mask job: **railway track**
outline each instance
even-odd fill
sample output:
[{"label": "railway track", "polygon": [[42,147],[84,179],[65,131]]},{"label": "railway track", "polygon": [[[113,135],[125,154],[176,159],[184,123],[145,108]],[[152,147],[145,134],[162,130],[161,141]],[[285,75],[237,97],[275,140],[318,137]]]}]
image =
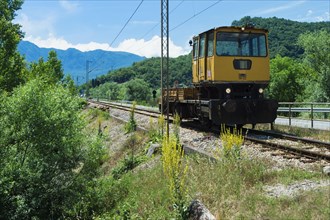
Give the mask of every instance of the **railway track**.
[{"label": "railway track", "polygon": [[[98,105],[102,105],[109,108],[114,108],[126,111],[131,111],[131,106],[130,104],[126,104],[110,102],[105,102],[92,100],[88,100],[89,103],[92,103]],[[137,113],[143,115],[152,117],[157,118],[160,116],[160,113],[154,110],[146,108],[135,108],[135,113]]]},{"label": "railway track", "polygon": [[[298,137],[286,134],[278,133],[271,131],[249,130],[245,132],[250,132],[250,135],[245,135],[245,139],[253,142],[261,144],[264,146],[282,150],[295,155],[298,157],[305,157],[314,160],[322,159],[330,162],[330,142],[323,142],[316,140]],[[272,141],[273,138],[276,141]]]},{"label": "railway track", "polygon": [[[264,147],[276,150],[280,150],[292,155],[296,158],[307,158],[314,161],[321,160],[325,160],[326,162],[330,162],[330,142],[321,142],[321,141],[298,137],[287,134],[277,133],[270,131],[265,131],[246,129],[242,131],[245,136],[245,140],[262,145]],[[92,100],[88,102],[108,108],[114,108],[119,109],[125,111],[131,111],[131,105],[127,104],[122,104],[106,102],[100,102]],[[153,109],[137,107],[135,109],[135,113],[150,117],[157,118],[160,116],[160,113]],[[210,131],[215,135],[219,135],[221,129],[213,128],[210,130],[206,130],[206,128],[194,123],[187,122],[182,125],[187,128],[210,132]]]},{"label": "railway track", "polygon": [[[325,142],[322,144],[318,141],[314,142],[310,139],[307,144],[300,140],[300,138],[296,138],[293,142],[291,138],[290,141],[285,140],[283,144],[276,138],[268,136],[268,140],[264,140],[264,138],[253,137],[255,136],[253,135],[246,135],[244,140],[248,140],[262,145],[262,146],[274,149],[279,149],[288,153],[295,155],[296,157],[307,158],[314,160],[324,160],[328,162],[330,162],[330,153],[328,144],[330,143]],[[274,140],[270,139],[274,138]],[[283,140],[283,138],[280,139]]]}]

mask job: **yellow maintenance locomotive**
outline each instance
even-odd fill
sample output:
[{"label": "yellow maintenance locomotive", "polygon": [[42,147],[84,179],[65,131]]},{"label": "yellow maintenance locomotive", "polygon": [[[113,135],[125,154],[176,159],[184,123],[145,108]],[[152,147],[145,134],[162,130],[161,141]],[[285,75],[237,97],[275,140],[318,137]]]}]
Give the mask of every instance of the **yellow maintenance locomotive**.
[{"label": "yellow maintenance locomotive", "polygon": [[168,97],[170,114],[178,113],[180,117],[188,119],[197,118],[203,123],[219,125],[222,124],[234,124],[238,125],[264,123],[271,123],[276,119],[278,104],[275,100],[264,99],[264,89],[268,85],[270,78],[270,74],[268,46],[268,31],[264,29],[255,28],[251,26],[243,27],[220,27],[209,30],[194,37],[190,43],[193,49],[192,54],[192,81],[194,86],[190,88],[171,88],[167,96],[166,90],[162,91],[164,107]]}]

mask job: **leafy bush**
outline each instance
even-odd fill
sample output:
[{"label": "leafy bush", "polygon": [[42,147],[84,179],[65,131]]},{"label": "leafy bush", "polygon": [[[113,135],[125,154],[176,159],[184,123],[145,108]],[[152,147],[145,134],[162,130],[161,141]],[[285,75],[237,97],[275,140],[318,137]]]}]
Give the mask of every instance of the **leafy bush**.
[{"label": "leafy bush", "polygon": [[139,101],[149,100],[151,95],[150,88],[148,84],[144,80],[140,79],[133,79],[126,83],[126,99],[132,101],[134,100]]},{"label": "leafy bush", "polygon": [[[36,79],[14,90],[12,96],[2,98],[0,113],[0,167],[0,219],[39,219],[78,218],[82,216],[91,216],[98,208],[86,198],[90,193],[90,189],[97,190],[99,186],[94,184],[93,179],[99,175],[99,167],[104,159],[105,151],[101,139],[86,141],[83,131],[84,123],[79,114],[80,106],[80,100],[60,85],[47,85],[42,80]],[[84,206],[87,211],[74,212],[73,207],[78,207],[81,201],[85,202]]]},{"label": "leafy bush", "polygon": [[143,156],[131,157],[133,156],[126,156],[117,167],[112,170],[112,174],[114,179],[120,179],[120,177],[124,174],[128,172],[136,167],[144,161],[145,161],[145,157]]}]

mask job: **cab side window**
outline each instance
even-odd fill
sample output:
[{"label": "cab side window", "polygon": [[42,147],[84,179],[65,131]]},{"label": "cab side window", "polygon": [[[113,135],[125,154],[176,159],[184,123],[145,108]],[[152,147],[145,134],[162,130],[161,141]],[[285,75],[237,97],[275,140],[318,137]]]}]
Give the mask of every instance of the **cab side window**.
[{"label": "cab side window", "polygon": [[199,52],[199,56],[200,58],[205,56],[205,34],[204,34],[200,36]]},{"label": "cab side window", "polygon": [[198,57],[198,39],[194,39],[193,46],[193,57],[195,61]]},{"label": "cab side window", "polygon": [[208,56],[213,56],[214,52],[214,33],[212,32],[213,33],[209,33],[208,36],[208,40],[207,49],[208,47],[207,52],[207,56],[210,57]]}]

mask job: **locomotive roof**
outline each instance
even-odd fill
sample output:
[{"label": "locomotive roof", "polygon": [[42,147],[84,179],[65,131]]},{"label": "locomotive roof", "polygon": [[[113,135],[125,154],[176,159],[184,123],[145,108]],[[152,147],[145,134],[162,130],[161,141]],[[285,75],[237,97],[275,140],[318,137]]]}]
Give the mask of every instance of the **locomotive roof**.
[{"label": "locomotive roof", "polygon": [[245,31],[246,30],[252,30],[259,31],[268,32],[268,30],[267,29],[259,28],[254,28],[256,27],[245,25],[247,26],[221,26],[213,28],[203,32],[199,33],[197,36],[204,33],[214,30],[223,29],[237,29],[237,31],[242,30],[243,27]]}]

